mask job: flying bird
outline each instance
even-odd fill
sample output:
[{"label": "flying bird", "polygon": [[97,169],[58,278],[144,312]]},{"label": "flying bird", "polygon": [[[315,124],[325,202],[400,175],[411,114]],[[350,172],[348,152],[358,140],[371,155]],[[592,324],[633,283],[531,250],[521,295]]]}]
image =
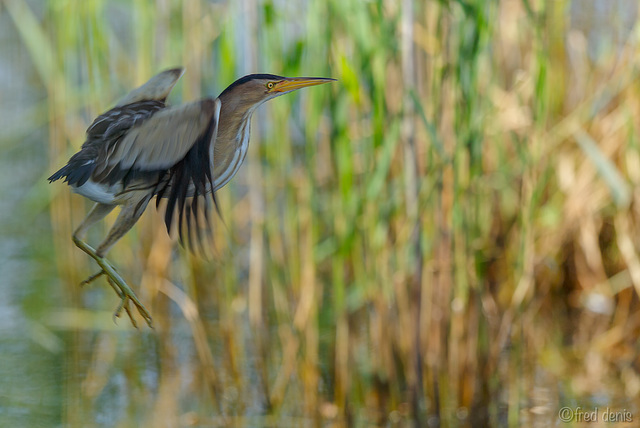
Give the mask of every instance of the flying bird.
[{"label": "flying bird", "polygon": [[[124,308],[134,326],[137,326],[128,304],[133,301],[143,319],[152,327],[152,318],[133,291],[105,257],[114,244],[132,228],[155,196],[157,207],[161,200],[166,200],[164,219],[168,233],[176,223],[181,241],[200,242],[201,233],[208,230],[209,205],[215,202],[215,192],[226,184],[237,173],[247,154],[252,113],[265,101],[305,87],[327,83],[336,79],[309,77],[290,78],[267,74],[253,74],[242,77],[230,85],[216,98],[207,98],[176,106],[166,105],[166,98],[184,72],[184,68],[174,68],[160,73],[129,93],[111,109],[98,116],[86,130],[86,140],[79,151],[71,157],[66,165],[49,177],[49,182],[62,179],[77,193],[96,203],[72,235],[73,242],[97,262],[102,270],[82,283],[89,283],[104,274],[122,301],[113,315],[118,318]],[[87,229],[110,213],[117,206],[122,206],[118,217],[103,241],[94,249],[84,241]]]}]

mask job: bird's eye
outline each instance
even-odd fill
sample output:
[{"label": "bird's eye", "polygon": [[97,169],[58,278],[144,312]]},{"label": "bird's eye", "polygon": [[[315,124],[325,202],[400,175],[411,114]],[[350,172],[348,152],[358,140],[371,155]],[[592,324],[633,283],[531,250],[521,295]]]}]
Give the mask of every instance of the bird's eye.
[{"label": "bird's eye", "polygon": [[269,89],[269,90],[273,89],[274,85],[274,83],[272,82],[268,82],[266,85],[267,89]]}]

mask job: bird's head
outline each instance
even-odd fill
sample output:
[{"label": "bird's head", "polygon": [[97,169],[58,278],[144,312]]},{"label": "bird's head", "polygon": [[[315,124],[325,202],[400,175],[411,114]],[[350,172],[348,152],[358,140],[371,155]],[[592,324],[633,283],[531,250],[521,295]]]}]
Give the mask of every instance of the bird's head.
[{"label": "bird's head", "polygon": [[251,111],[258,106],[268,100],[276,97],[302,88],[331,82],[337,79],[312,77],[298,77],[290,78],[268,74],[252,74],[243,77],[237,80],[224,90],[219,97],[222,102],[223,108],[227,107],[240,110]]}]

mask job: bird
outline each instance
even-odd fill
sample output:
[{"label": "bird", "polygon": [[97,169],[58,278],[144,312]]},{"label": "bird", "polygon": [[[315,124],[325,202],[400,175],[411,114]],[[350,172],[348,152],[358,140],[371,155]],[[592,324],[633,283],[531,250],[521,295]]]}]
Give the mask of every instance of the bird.
[{"label": "bird", "polygon": [[[86,285],[104,274],[120,300],[113,319],[120,318],[123,308],[136,329],[137,325],[128,302],[133,303],[146,323],[152,328],[152,317],[131,288],[105,257],[114,244],[132,228],[155,196],[157,208],[162,200],[166,200],[164,220],[168,234],[177,223],[181,244],[185,241],[202,243],[201,235],[209,230],[209,205],[217,206],[215,192],[227,184],[238,171],[247,155],[252,115],[258,106],[271,99],[302,88],[336,81],[332,78],[310,77],[286,77],[270,74],[251,74],[240,78],[228,86],[217,98],[209,97],[175,106],[167,105],[167,97],[185,70],[179,67],[163,71],[126,95],[112,108],[98,116],[86,130],[86,140],[66,164],[48,178],[50,183],[60,180],[69,185],[72,191],[96,203],[72,235],[73,243],[97,262],[102,270],[83,281]],[[106,237],[95,249],[84,240],[88,228],[100,221],[119,205],[121,210]]]}]

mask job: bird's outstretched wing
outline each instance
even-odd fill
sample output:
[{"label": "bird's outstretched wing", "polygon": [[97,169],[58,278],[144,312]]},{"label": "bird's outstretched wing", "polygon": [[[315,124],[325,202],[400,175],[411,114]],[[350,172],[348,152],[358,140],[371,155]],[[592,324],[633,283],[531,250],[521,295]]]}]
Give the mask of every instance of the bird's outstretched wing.
[{"label": "bird's outstretched wing", "polygon": [[[195,251],[194,241],[204,254],[203,238],[210,235],[210,199],[216,204],[212,175],[214,146],[217,133],[221,104],[218,99],[207,99],[163,109],[137,124],[135,116],[121,120],[124,128],[129,122],[134,124],[121,136],[104,145],[93,177],[95,181],[113,183],[121,180],[126,183],[130,179],[148,174],[160,173],[158,181],[150,184],[156,188],[152,191],[157,194],[157,207],[162,199],[166,199],[165,220],[167,231],[171,232],[172,223],[176,223],[181,243]],[[116,136],[120,132],[116,129],[112,130],[106,129],[105,134]]]},{"label": "bird's outstretched wing", "polygon": [[101,139],[100,149],[95,159],[95,168],[92,173],[92,179],[97,182],[107,182],[111,184],[121,180],[133,172],[144,172],[168,170],[183,160],[190,150],[208,134],[210,138],[205,144],[212,144],[217,126],[220,106],[218,101],[209,98],[177,106],[165,108],[149,114],[153,107],[151,102],[142,102],[115,108],[101,116],[110,116],[105,125],[97,119],[88,130],[87,146],[91,140]]},{"label": "bird's outstretched wing", "polygon": [[176,221],[181,243],[186,244],[194,251],[193,242],[197,242],[201,249],[203,234],[210,234],[209,208],[210,204],[207,196],[211,193],[211,198],[216,204],[212,175],[213,155],[218,126],[221,104],[219,99],[209,98],[175,107],[162,109],[137,125],[130,128],[123,136],[104,146],[93,176],[95,181],[102,182],[127,181],[127,177],[138,177],[147,173],[161,173],[153,191],[157,196],[157,207],[162,198],[166,198],[165,222],[169,233],[172,225]]},{"label": "bird's outstretched wing", "polygon": [[[166,70],[154,76],[141,86],[131,91],[118,102],[115,107],[97,117],[87,130],[87,138],[80,151],[71,157],[68,163],[49,177],[50,182],[60,179],[76,187],[81,187],[90,179],[95,180],[95,172],[102,172],[110,166],[104,164],[104,155],[117,146],[123,136],[132,128],[140,124],[159,111],[166,108],[165,101],[174,86],[185,71],[182,67]],[[111,177],[111,185],[123,177]]]}]

